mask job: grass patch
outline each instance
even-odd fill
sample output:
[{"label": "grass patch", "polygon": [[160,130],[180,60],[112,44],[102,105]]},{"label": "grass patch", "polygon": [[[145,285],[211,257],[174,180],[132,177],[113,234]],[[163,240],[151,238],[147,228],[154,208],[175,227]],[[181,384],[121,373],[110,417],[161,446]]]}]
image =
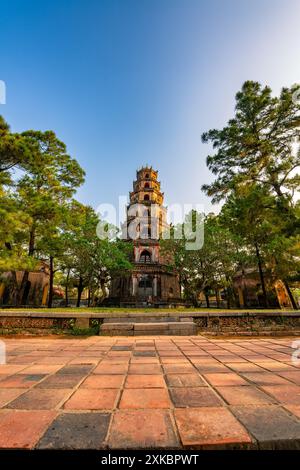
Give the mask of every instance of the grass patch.
[{"label": "grass patch", "polygon": [[74,327],[70,330],[68,330],[68,334],[75,336],[94,336],[99,334],[99,328],[95,327],[85,328],[78,328]]},{"label": "grass patch", "polygon": [[0,308],[0,314],[11,313],[29,312],[44,313],[80,313],[84,312],[93,314],[102,313],[118,313],[122,314],[131,313],[139,314],[150,313],[191,313],[195,312],[212,313],[262,313],[295,312],[295,310],[266,309],[241,309],[211,308],[200,307],[198,308],[188,308],[184,307],[172,308],[139,308],[131,307],[127,308],[117,307],[90,307],[70,308],[66,307],[44,308],[35,308],[30,307],[26,308]]}]

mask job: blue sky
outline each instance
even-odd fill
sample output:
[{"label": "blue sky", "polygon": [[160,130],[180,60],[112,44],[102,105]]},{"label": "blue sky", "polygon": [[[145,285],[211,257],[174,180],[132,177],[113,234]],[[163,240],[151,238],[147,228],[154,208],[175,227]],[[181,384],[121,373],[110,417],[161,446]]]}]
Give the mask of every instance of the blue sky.
[{"label": "blue sky", "polygon": [[201,192],[201,185],[213,179],[206,167],[205,160],[210,148],[201,142],[201,133],[213,127],[222,127],[233,114],[234,96],[245,80],[250,79],[270,85],[277,94],[280,88],[300,81],[300,31],[299,26],[300,0],[45,0],[41,1],[29,0],[0,0],[0,40],[1,46],[0,79],[7,83],[7,104],[0,106],[0,111],[16,132],[32,128],[44,130],[51,129],[66,143],[70,154],[76,157],[87,173],[86,182],[77,195],[79,200],[94,206],[106,202],[116,203],[119,194],[128,194],[137,168],[148,162],[158,169],[167,203],[204,203],[206,211],[217,210]]}]

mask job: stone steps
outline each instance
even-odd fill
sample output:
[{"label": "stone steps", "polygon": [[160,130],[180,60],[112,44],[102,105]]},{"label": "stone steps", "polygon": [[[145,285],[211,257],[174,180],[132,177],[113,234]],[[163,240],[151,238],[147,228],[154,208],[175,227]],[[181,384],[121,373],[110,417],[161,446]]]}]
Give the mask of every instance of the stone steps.
[{"label": "stone steps", "polygon": [[119,317],[115,316],[107,317],[109,318],[104,318],[103,323],[159,323],[164,322],[162,323],[171,322],[192,322],[192,317],[184,317],[180,315],[175,316],[175,315],[170,316],[165,314],[158,315],[140,314],[136,315],[128,314],[130,315]]},{"label": "stone steps", "polygon": [[133,322],[127,318],[127,322],[104,322],[101,326],[100,335],[115,336],[132,336],[143,335],[141,336],[150,335],[184,335],[184,336],[197,334],[197,325],[192,321],[161,321]]}]

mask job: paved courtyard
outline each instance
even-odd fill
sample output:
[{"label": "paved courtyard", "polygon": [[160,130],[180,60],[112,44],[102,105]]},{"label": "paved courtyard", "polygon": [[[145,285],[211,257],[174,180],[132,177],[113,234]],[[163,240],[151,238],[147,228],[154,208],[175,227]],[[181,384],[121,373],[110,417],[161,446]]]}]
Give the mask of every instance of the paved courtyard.
[{"label": "paved courtyard", "polygon": [[300,366],[292,362],[292,342],[297,338],[209,339],[200,336],[178,337],[158,337],[91,337],[84,339],[53,338],[5,339],[7,351],[7,363],[0,366],[0,448],[39,449],[115,449],[164,448],[168,449],[187,448],[300,448]]}]

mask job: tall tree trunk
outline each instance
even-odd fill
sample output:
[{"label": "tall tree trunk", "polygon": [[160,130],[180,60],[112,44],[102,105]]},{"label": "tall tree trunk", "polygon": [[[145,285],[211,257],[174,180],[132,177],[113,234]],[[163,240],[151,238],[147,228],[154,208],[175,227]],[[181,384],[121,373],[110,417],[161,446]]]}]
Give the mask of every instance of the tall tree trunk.
[{"label": "tall tree trunk", "polygon": [[238,307],[239,303],[238,295],[237,294],[235,290],[233,289],[231,289],[234,302],[236,307]]},{"label": "tall tree trunk", "polygon": [[49,269],[49,289],[48,304],[48,308],[52,308],[53,296],[53,291],[54,273],[53,260],[53,256],[50,256]]},{"label": "tall tree trunk", "polygon": [[103,301],[106,297],[106,288],[105,290],[106,283],[104,279],[101,279],[100,282],[100,286],[102,294],[101,301],[102,303]]},{"label": "tall tree trunk", "polygon": [[92,289],[88,288],[88,307],[90,307],[91,295],[91,290]]},{"label": "tall tree trunk", "polygon": [[[18,289],[16,271],[13,271],[15,270],[11,271],[12,282],[12,286],[10,290],[10,292],[9,299],[13,306],[17,305],[17,301]],[[5,247],[10,251],[12,250],[12,246],[10,242],[5,242]]]},{"label": "tall tree trunk", "polygon": [[221,307],[220,306],[220,300],[219,293],[218,289],[215,289],[215,294],[216,298],[217,308]]},{"label": "tall tree trunk", "polygon": [[246,283],[246,278],[244,269],[242,269],[242,275],[243,281],[242,290],[243,294],[244,306],[246,309],[248,306],[248,291]]},{"label": "tall tree trunk", "polygon": [[209,295],[206,291],[205,293],[205,297],[207,306],[207,308],[210,308]]},{"label": "tall tree trunk", "polygon": [[68,286],[70,273],[70,269],[68,269],[66,282],[65,291],[65,305],[67,308],[69,304],[68,293]]},{"label": "tall tree trunk", "polygon": [[179,272],[179,290],[180,298],[182,298],[183,284],[182,276],[181,276]]},{"label": "tall tree trunk", "polygon": [[[24,270],[23,275],[20,287],[18,290],[17,299],[17,305],[26,305],[29,292],[26,288],[29,278],[29,270]],[[29,256],[33,256],[34,252],[35,242],[35,228],[33,225],[32,228],[30,232],[29,241],[29,245],[28,254]]]},{"label": "tall tree trunk", "polygon": [[264,308],[265,306],[266,308],[269,306],[268,302],[266,289],[265,285],[265,281],[263,273],[261,256],[260,253],[259,248],[257,243],[255,241],[255,248],[258,266],[260,279],[262,287],[263,295]]},{"label": "tall tree trunk", "polygon": [[77,300],[76,307],[80,308],[78,307],[80,307],[81,297],[83,289],[83,280],[81,276],[80,275],[79,281],[78,288],[77,286],[78,292]]},{"label": "tall tree trunk", "polygon": [[17,298],[18,298],[17,303],[19,305],[26,305],[28,297],[28,291],[26,288],[27,284],[29,281],[29,271],[25,270],[23,273],[23,275]]},{"label": "tall tree trunk", "polygon": [[232,284],[232,279],[227,275],[225,275],[226,283],[227,281],[227,286],[225,290],[226,290],[226,297],[227,309],[230,309],[233,303],[233,290],[231,286]]},{"label": "tall tree trunk", "polygon": [[284,284],[288,294],[294,310],[298,310],[298,307],[296,303],[292,293],[288,284],[287,281],[283,280],[283,282]]},{"label": "tall tree trunk", "polygon": [[193,293],[192,298],[192,302],[194,307],[197,308],[198,306],[198,302],[197,295],[194,295]]},{"label": "tall tree trunk", "polygon": [[11,271],[12,275],[12,288],[10,297],[12,305],[15,306],[17,306],[18,288],[16,271]]},{"label": "tall tree trunk", "polygon": [[68,307],[68,285],[66,285],[65,288],[65,307]]},{"label": "tall tree trunk", "polygon": [[231,307],[231,295],[230,290],[227,286],[226,291],[226,297],[227,309],[230,309]]}]

